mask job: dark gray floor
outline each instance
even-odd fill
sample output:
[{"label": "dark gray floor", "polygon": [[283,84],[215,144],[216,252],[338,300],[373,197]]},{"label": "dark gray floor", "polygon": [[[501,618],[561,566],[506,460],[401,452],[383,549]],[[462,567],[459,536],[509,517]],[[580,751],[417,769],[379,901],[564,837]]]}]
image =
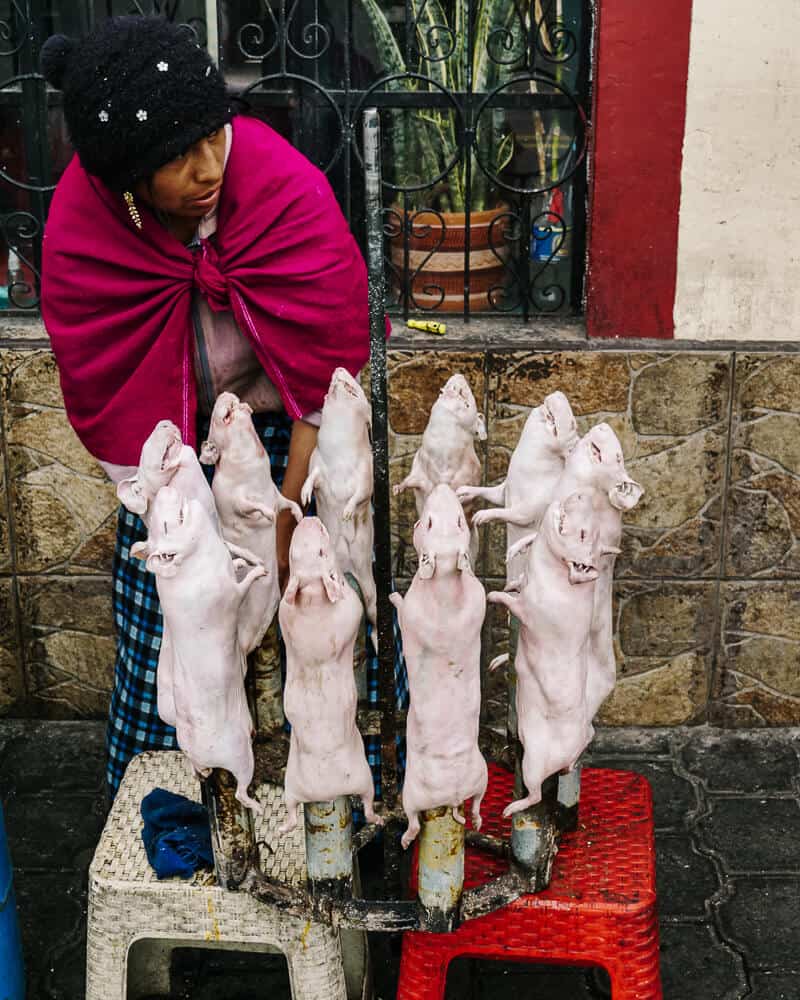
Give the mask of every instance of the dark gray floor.
[{"label": "dark gray floor", "polygon": [[[661,927],[662,974],[665,1000],[800,1000],[800,730],[742,732],[696,729],[665,731],[603,730],[593,745],[589,763],[640,772],[649,778],[654,791]],[[87,868],[103,823],[103,727],[97,724],[0,722],[0,788],[13,860],[29,981],[29,1000],[80,1000],[83,996]],[[452,966],[448,995],[465,1000],[583,1000],[605,996],[601,977],[585,971],[465,961]],[[173,966],[173,999],[242,1000],[256,996],[289,997],[285,970],[266,957],[190,952],[177,953]],[[397,941],[376,941],[377,995],[385,1000],[395,996]]]}]

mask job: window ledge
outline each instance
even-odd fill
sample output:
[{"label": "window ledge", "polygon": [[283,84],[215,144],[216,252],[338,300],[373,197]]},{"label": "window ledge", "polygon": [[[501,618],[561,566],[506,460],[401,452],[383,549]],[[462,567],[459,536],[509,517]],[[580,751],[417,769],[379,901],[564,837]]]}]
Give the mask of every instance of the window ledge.
[{"label": "window ledge", "polygon": [[36,349],[49,348],[50,344],[48,335],[38,312],[32,315],[0,313],[0,348]]},{"label": "window ledge", "polygon": [[391,316],[393,332],[388,345],[393,350],[522,350],[554,348],[559,349],[584,347],[588,344],[585,317],[539,318],[525,322],[515,315],[479,315],[466,322],[459,316],[432,313],[411,317],[418,322],[429,320],[446,324],[446,334],[438,335],[419,330],[408,329],[400,316]]}]

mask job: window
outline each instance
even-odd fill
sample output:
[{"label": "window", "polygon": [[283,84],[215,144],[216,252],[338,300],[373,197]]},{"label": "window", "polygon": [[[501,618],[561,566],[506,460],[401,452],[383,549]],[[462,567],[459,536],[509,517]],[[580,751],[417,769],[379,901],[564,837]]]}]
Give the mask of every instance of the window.
[{"label": "window", "polygon": [[159,13],[185,24],[218,60],[230,87],[256,114],[284,134],[328,175],[347,218],[363,241],[360,123],[364,107],[381,108],[388,291],[390,306],[401,313],[502,313],[520,315],[579,312],[583,294],[591,0],[215,0],[61,3],[54,0],[11,1],[7,20],[0,19],[0,148],[0,233],[8,252],[3,307],[35,308],[41,236],[50,191],[70,157],[59,93],[49,92],[36,72],[40,45],[51,32],[83,33],[95,19],[118,13]]}]

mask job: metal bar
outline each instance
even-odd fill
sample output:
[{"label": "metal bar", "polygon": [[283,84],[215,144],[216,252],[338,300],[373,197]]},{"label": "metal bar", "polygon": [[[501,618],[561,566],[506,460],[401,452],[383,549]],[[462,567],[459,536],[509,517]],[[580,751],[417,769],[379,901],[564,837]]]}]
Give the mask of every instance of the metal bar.
[{"label": "metal bar", "polygon": [[531,230],[531,196],[522,195],[521,199],[520,212],[521,219],[520,242],[521,264],[522,271],[521,278],[522,290],[523,318],[526,323],[529,318],[530,312],[532,285],[530,252]]},{"label": "metal bar", "polygon": [[[353,0],[346,0],[344,7],[344,25],[343,36],[344,58],[344,91],[345,95],[344,110],[344,118],[346,122],[350,122],[351,116],[351,63],[352,29],[351,30]],[[345,136],[346,147],[343,165],[344,173],[344,201],[343,210],[348,223],[352,226],[352,167],[354,135],[352,129],[348,129]]]},{"label": "metal bar", "polygon": [[466,830],[465,835],[465,841],[466,845],[477,850],[483,851],[508,860],[510,859],[511,855],[509,842],[500,838],[487,834],[479,833],[473,830]]},{"label": "metal bar", "polygon": [[312,898],[325,897],[336,900],[346,899],[352,897],[353,883],[353,865],[351,844],[352,834],[352,816],[349,799],[345,796],[341,796],[332,801],[308,803],[304,804],[306,855],[308,886]]},{"label": "metal bar", "polygon": [[466,20],[467,37],[466,42],[466,94],[464,102],[465,116],[465,126],[462,147],[462,155],[464,159],[464,200],[465,218],[464,241],[464,320],[466,324],[470,321],[471,235],[472,187],[472,149],[475,136],[474,111],[474,96],[472,92],[472,74],[474,42],[473,17],[468,9]]},{"label": "metal bar", "polygon": [[279,732],[284,725],[283,696],[277,617],[271,624],[260,644],[248,658],[248,675],[252,674],[254,683],[256,729],[261,734]]},{"label": "metal bar", "polygon": [[582,770],[580,766],[576,766],[572,771],[558,776],[557,804],[556,817],[559,832],[569,832],[577,829],[581,785],[581,776]]},{"label": "metal bar", "polygon": [[454,819],[452,807],[444,806],[422,813],[419,852],[418,896],[422,912],[421,922],[423,929],[436,933],[451,932],[457,925],[460,901],[463,889],[465,864],[465,826]]},{"label": "metal bar", "polygon": [[[543,783],[541,802],[512,816],[511,849],[513,864],[527,876],[531,883],[531,891],[541,891],[549,885],[557,846],[558,833],[556,819],[557,776],[552,776]],[[519,762],[515,782],[515,795],[524,794],[524,785]]]},{"label": "metal bar", "polygon": [[[572,222],[573,228],[571,250],[571,306],[574,313],[580,312],[583,302],[586,255],[586,236],[588,217],[587,181],[588,157],[586,157],[572,181]],[[576,91],[578,99],[587,114],[587,127],[591,132],[591,80],[589,51],[593,24],[593,5],[585,1],[581,6],[581,18],[579,48],[582,57],[578,61],[576,84]]]},{"label": "metal bar", "polygon": [[[514,750],[516,762],[519,744],[518,738],[516,702],[516,676],[515,661],[519,637],[519,622],[514,616],[509,614],[509,659],[506,669],[506,685],[507,699],[506,730],[508,742]],[[527,283],[522,289],[524,293],[523,298],[527,301]]]},{"label": "metal bar", "polygon": [[[346,106],[348,99],[353,107],[368,99],[370,106],[401,109],[442,108],[452,112],[454,101],[464,102],[469,95],[465,92],[455,91],[412,91],[350,90],[326,88],[317,98],[323,106],[329,104],[328,98],[338,105]],[[574,103],[562,94],[519,93],[503,91],[492,96],[492,107],[512,109],[565,110],[574,111]],[[248,101],[255,103],[257,99],[277,105],[284,106],[296,97],[296,90],[285,88],[255,89],[247,93]],[[470,97],[476,107],[487,94],[475,92]],[[254,85],[231,86],[231,93],[237,94]]]},{"label": "metal bar", "polygon": [[[463,100],[466,96],[463,92],[387,91],[375,91],[368,93],[371,106],[393,108],[441,108],[453,111],[453,98]],[[495,94],[491,107],[511,109],[565,110],[574,111],[574,104],[560,94],[502,93]],[[248,94],[248,102],[266,107],[286,107],[298,97],[295,89],[283,87],[270,87],[270,89],[254,90]],[[324,90],[325,97],[319,95],[318,99],[324,106],[328,104],[327,97],[342,107],[354,107],[367,96],[366,90],[336,89]],[[38,78],[38,72],[13,77],[14,82],[0,89],[0,104],[16,104],[19,99],[22,81],[28,78]],[[63,103],[63,92],[48,89],[46,99],[48,107],[61,107]],[[231,84],[230,93],[238,95],[253,84]],[[475,105],[486,95],[476,92],[472,95]],[[224,52],[220,52],[220,59],[224,61]]]},{"label": "metal bar", "polygon": [[[41,34],[43,22],[42,0],[35,0],[27,5],[27,22],[24,26],[27,38],[19,54],[19,71],[27,76],[22,82],[23,133],[30,194],[30,210],[38,224],[38,232],[33,241],[31,259],[37,273],[41,274],[41,237],[49,203],[49,195],[40,189],[49,184],[52,174],[50,161],[48,137],[47,88],[43,79],[28,76],[38,72],[39,55],[43,41]],[[27,256],[27,247],[22,250]]]},{"label": "metal bar", "polygon": [[280,0],[279,11],[279,22],[278,26],[279,46],[280,74],[287,74],[287,34],[286,11],[286,4],[285,0]]},{"label": "metal bar", "polygon": [[340,926],[368,931],[395,932],[419,929],[419,908],[416,900],[373,900],[353,899],[339,905],[336,910],[337,920]]},{"label": "metal bar", "polygon": [[218,5],[217,0],[205,0],[205,14],[207,45],[207,51],[216,64],[220,66],[219,39],[218,14]]},{"label": "metal bar", "polygon": [[412,287],[413,281],[410,263],[410,243],[413,227],[411,220],[411,212],[410,197],[407,191],[402,192],[402,215],[401,222],[403,259],[402,282],[401,286],[403,317],[406,322],[409,318],[411,302],[413,292]]},{"label": "metal bar", "polygon": [[404,4],[404,26],[405,48],[405,64],[407,68],[411,66],[411,62],[415,33],[415,24],[413,4],[407,0]]},{"label": "metal bar", "polygon": [[228,770],[214,769],[209,777],[202,782],[202,793],[209,817],[216,878],[220,887],[227,889],[238,889],[244,882],[251,871],[258,868],[258,853],[252,816],[251,812],[235,798],[236,780]]},{"label": "metal bar", "polygon": [[[380,145],[380,124],[377,109],[369,108],[364,113],[363,134],[365,174],[367,261],[369,278],[370,364],[374,466],[375,574],[377,593],[378,671],[378,698],[381,715],[381,799],[386,812],[394,809],[397,797],[396,700],[394,674],[394,649],[391,605],[389,599],[391,587],[391,562],[388,445],[388,415],[382,208]],[[386,834],[384,839],[385,857],[385,883],[389,889],[396,885],[399,891],[397,845],[395,839]]]},{"label": "metal bar", "polygon": [[511,871],[482,885],[465,891],[462,897],[460,911],[461,922],[474,919],[492,912],[501,907],[509,904],[532,890],[530,884],[523,874],[515,871]]}]

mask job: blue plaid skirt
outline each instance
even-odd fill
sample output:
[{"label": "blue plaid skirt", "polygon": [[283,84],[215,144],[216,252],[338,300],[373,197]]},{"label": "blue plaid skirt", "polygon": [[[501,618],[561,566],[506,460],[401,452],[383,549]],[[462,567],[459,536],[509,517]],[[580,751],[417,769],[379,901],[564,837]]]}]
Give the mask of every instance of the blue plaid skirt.
[{"label": "blue plaid skirt", "polygon": [[[121,507],[119,512],[116,545],[113,564],[113,608],[117,634],[117,650],[114,687],[111,700],[107,736],[107,780],[112,796],[116,793],[128,763],[133,756],[144,751],[177,748],[175,730],[161,721],[157,711],[156,672],[162,634],[162,618],[153,574],[147,571],[143,562],[130,556],[130,550],[135,542],[146,539],[148,531],[140,518]],[[264,413],[254,418],[258,433],[270,457],[273,481],[280,487],[288,460],[291,424],[287,415]],[[394,618],[396,703],[401,710],[408,707],[408,684],[399,631]],[[367,641],[367,693],[370,704],[378,704],[378,665],[371,644]],[[365,746],[376,789],[376,795],[380,796],[380,741],[378,736],[366,736]],[[398,738],[401,772],[404,761],[404,743]]]}]

